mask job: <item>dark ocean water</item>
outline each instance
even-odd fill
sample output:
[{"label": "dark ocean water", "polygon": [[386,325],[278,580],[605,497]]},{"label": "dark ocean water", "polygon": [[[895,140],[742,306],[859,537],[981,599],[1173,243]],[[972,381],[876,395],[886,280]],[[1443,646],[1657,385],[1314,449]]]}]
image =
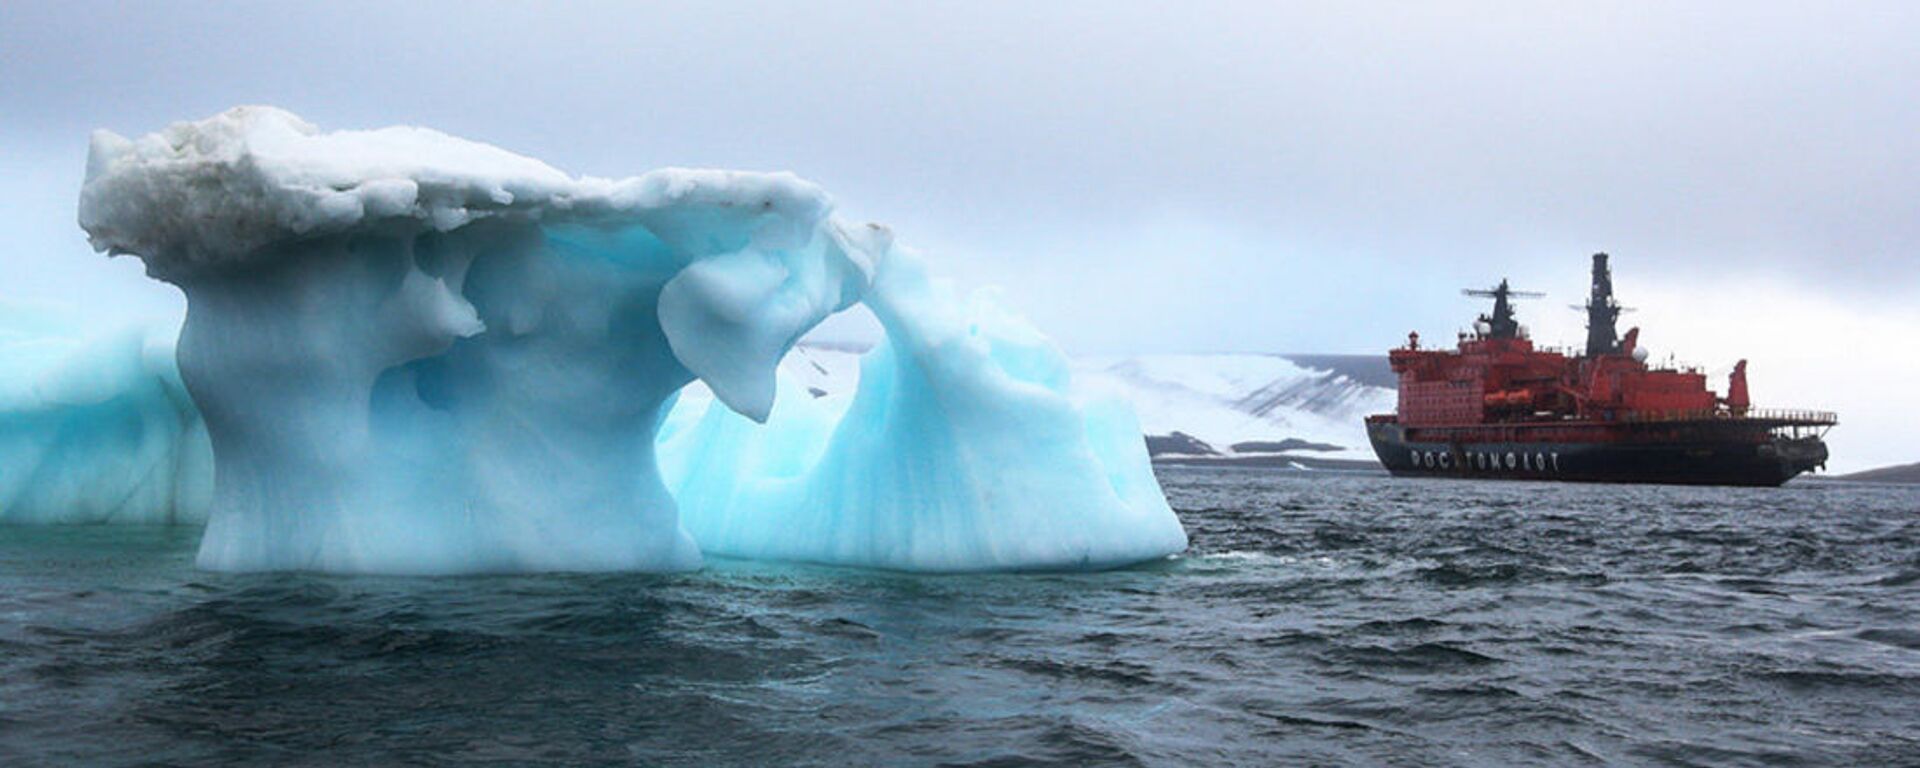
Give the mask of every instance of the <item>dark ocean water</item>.
[{"label": "dark ocean water", "polygon": [[1184,558],[1109,573],[920,577],[833,569],[718,562],[700,574],[416,579],[214,575],[191,570],[197,529],[0,528],[0,765],[218,765],[563,764],[728,765],[1285,765],[1920,765],[1920,489],[1813,482],[1770,491],[1394,480],[1385,477],[1220,469],[1165,469],[1161,475],[1195,542]]}]

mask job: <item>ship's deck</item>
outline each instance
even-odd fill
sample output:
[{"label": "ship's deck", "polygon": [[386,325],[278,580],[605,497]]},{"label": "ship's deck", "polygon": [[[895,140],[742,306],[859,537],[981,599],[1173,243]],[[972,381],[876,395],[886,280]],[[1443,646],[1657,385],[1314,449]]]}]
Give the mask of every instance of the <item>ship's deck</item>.
[{"label": "ship's deck", "polygon": [[[1815,427],[1822,428],[1838,425],[1837,413],[1829,411],[1778,409],[1749,409],[1742,413],[1720,410],[1693,410],[1626,413],[1612,419],[1577,418],[1573,417],[1470,422],[1432,423],[1406,426],[1424,429],[1494,427],[1517,428],[1554,428],[1574,426],[1608,426],[1646,424],[1676,425],[1687,424],[1735,424],[1757,428]],[[1370,423],[1399,423],[1397,414],[1372,414],[1365,419]]]}]

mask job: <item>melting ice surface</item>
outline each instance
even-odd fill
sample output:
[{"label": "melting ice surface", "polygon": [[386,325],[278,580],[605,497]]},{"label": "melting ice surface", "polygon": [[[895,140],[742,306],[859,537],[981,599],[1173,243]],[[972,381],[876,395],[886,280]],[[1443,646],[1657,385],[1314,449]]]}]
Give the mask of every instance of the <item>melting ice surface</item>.
[{"label": "melting ice surface", "polygon": [[0,311],[0,421],[0,523],[196,523],[205,520],[212,486],[212,456],[204,427],[175,369],[171,328],[149,331],[127,329],[92,338],[66,338],[62,322],[40,313],[13,309]]},{"label": "melting ice surface", "polygon": [[695,423],[663,436],[663,461],[687,528],[710,551],[745,557],[944,570],[1097,565],[1148,559],[1184,549],[1187,538],[1153,478],[1138,424],[1126,404],[1108,399],[1079,404],[1071,395],[1067,360],[1041,334],[982,294],[963,304],[946,284],[930,280],[913,254],[896,250],[880,263],[865,299],[886,330],[886,342],[863,358],[857,391],[843,415],[791,384],[764,426],[714,404]]},{"label": "melting ice surface", "polygon": [[[987,302],[962,303],[881,227],[843,224],[823,191],[791,175],[669,169],[621,180],[571,177],[535,160],[417,127],[326,134],[285,111],[252,106],[131,141],[102,131],[94,139],[79,215],[96,248],[142,257],[150,275],[181,287],[189,304],[177,351],[178,377],[204,419],[216,469],[200,565],[223,570],[301,569],[393,573],[694,568],[702,547],[727,554],[921,570],[1111,566],[1182,550],[1187,540],[1154,480],[1126,406],[1076,400],[1061,355],[1033,329]],[[865,302],[886,327],[887,343],[866,361],[859,392],[844,415],[809,413],[807,398],[777,397],[776,365],[804,332],[853,303]],[[724,404],[668,441],[674,491],[659,473],[655,435],[677,391],[698,379]]]}]

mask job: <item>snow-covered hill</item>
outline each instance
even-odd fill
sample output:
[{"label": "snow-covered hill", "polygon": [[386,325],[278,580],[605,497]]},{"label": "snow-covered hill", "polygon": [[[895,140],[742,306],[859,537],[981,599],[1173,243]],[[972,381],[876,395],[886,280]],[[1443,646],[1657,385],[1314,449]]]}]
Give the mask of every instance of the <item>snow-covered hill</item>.
[{"label": "snow-covered hill", "polygon": [[1331,459],[1374,460],[1362,424],[1365,415],[1393,410],[1395,397],[1393,389],[1381,386],[1384,358],[1295,357],[1251,354],[1198,354],[1086,358],[1075,360],[1076,384],[1115,393],[1132,402],[1158,456],[1185,454],[1240,456],[1281,453]]},{"label": "snow-covered hill", "polygon": [[[1235,458],[1283,456],[1325,459],[1374,461],[1361,423],[1366,414],[1392,411],[1395,397],[1384,357],[1239,354],[1185,354],[1083,357],[1073,360],[1074,384],[1091,393],[1112,394],[1132,402],[1152,450],[1160,458],[1211,456]],[[783,361],[783,371],[819,396],[841,399],[852,394],[857,383],[860,347],[803,343]],[[696,382],[683,397],[691,404],[706,398]]]}]

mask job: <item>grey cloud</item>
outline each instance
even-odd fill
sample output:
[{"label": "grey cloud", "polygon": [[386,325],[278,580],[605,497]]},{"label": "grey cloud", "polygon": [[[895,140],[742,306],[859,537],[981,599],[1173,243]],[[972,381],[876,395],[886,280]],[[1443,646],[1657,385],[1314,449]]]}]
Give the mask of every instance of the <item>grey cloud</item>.
[{"label": "grey cloud", "polygon": [[[1538,283],[1579,276],[1585,252],[1604,247],[1671,280],[1738,269],[1783,275],[1816,289],[1880,302],[1920,296],[1920,98],[1920,5],[1860,2],[1827,9],[1761,3],[1631,4],[928,3],[724,4],[10,4],[0,12],[0,103],[6,152],[78,153],[91,127],[138,133],[245,102],[280,103],[330,128],[422,123],[533,155],[575,172],[619,176],[666,164],[792,169],[833,189],[853,213],[892,222],[907,241],[945,245],[965,278],[1012,284],[1017,300],[1071,341],[1088,346],[1371,348],[1421,322],[1449,322],[1461,312],[1451,288],[1508,274]],[[1294,318],[1303,306],[1339,319],[1304,329]],[[1098,308],[1073,305],[1089,284],[1105,299]],[[41,193],[11,187],[6,200]],[[1147,232],[1174,220],[1177,233]]]}]

